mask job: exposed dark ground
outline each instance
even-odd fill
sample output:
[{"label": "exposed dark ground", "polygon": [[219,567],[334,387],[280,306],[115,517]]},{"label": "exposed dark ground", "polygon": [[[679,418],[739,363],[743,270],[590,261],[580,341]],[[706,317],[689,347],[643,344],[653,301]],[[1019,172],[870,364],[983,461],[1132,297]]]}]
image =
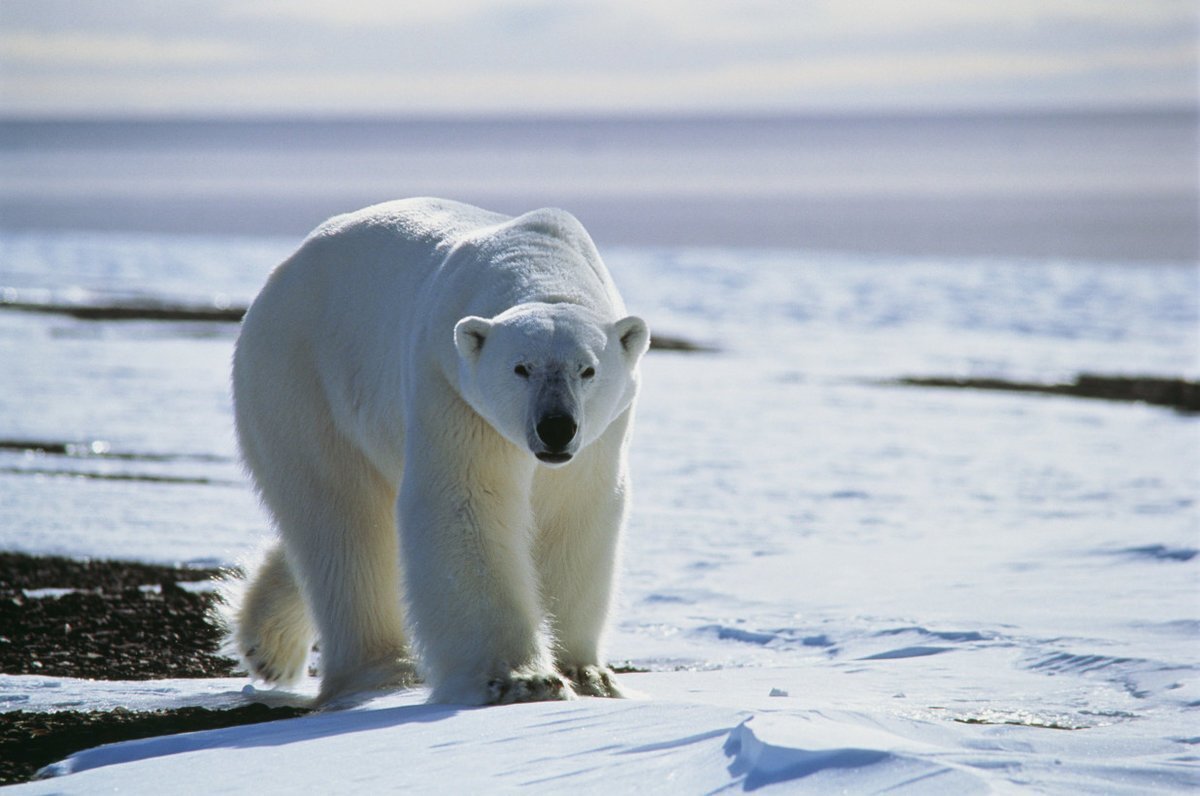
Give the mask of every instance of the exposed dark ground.
[{"label": "exposed dark ground", "polygon": [[1173,408],[1180,412],[1193,413],[1200,412],[1200,383],[1183,379],[1142,376],[1135,377],[1080,374],[1073,382],[1056,384],[1018,382],[991,378],[975,378],[961,379],[937,377],[904,377],[892,383],[908,386],[935,387],[1041,393],[1117,401],[1139,402]]},{"label": "exposed dark ground", "polygon": [[[165,677],[219,677],[232,675],[232,662],[214,654],[219,639],[216,629],[206,621],[205,614],[214,597],[208,593],[192,593],[178,586],[178,582],[203,581],[219,574],[217,570],[185,569],[125,562],[85,561],[0,552],[0,671],[10,674],[31,674],[106,679],[149,679]],[[24,591],[50,588],[75,590],[61,596],[26,597]]]},{"label": "exposed dark ground", "polygon": [[[212,592],[196,593],[181,588],[178,583],[202,581],[219,574],[216,570],[190,569],[125,562],[75,560],[0,552],[0,672],[113,680],[218,677],[233,675],[232,662],[215,654],[220,633],[204,619],[214,598]],[[126,711],[33,713],[21,711],[0,713],[0,785],[30,780],[40,768],[81,750],[110,742],[288,718],[307,712],[300,708],[248,705],[221,711],[195,707],[147,712]],[[26,596],[26,589],[73,589],[62,596]]]}]

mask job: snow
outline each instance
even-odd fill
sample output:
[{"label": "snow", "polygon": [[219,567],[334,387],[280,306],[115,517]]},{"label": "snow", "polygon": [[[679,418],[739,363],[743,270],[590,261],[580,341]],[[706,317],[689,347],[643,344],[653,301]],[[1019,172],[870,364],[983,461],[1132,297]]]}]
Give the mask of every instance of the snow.
[{"label": "snow", "polygon": [[[608,655],[651,671],[621,677],[642,697],[478,709],[425,705],[423,690],[372,695],[337,709],[281,722],[124,743],[82,752],[55,767],[56,778],[13,788],[28,793],[175,792],[602,791],[985,792],[1139,793],[1200,788],[1200,644],[1200,420],[1159,408],[1060,397],[884,386],[900,375],[990,376],[1051,381],[1081,372],[1200,375],[1198,272],[1195,265],[860,257],[781,251],[627,248],[605,253],[631,308],[665,333],[713,343],[718,354],[649,354],[632,455],[635,495]],[[228,408],[227,370],[234,329],[202,324],[89,324],[61,317],[0,313],[3,437],[60,440],[82,446],[75,457],[0,452],[0,548],[157,561],[232,563],[259,545],[266,525],[235,459]],[[80,301],[101,291],[194,301],[218,293],[245,302],[290,241],[48,234],[0,235],[4,285]],[[0,710],[126,709],[298,702],[315,687],[284,693],[255,690],[241,679],[114,683],[0,676]]]},{"label": "snow", "polygon": [[[779,786],[790,792],[971,793],[1017,791],[1029,786],[1075,793],[1116,793],[1189,788],[1195,784],[1194,738],[1154,739],[1127,721],[1112,721],[1074,732],[1031,724],[1014,713],[962,724],[907,715],[877,699],[846,697],[847,682],[862,675],[792,667],[632,674],[625,680],[643,696],[629,700],[586,700],[486,708],[426,705],[423,690],[370,697],[353,705],[284,721],[126,742],[80,752],[50,769],[55,778],[12,788],[15,793],[155,792],[168,783],[174,793],[261,792],[267,777],[269,792],[491,792],[530,788],[553,792],[710,792]],[[237,680],[106,683],[97,692],[100,701],[143,710],[186,703],[216,706],[247,698]],[[6,677],[3,685],[44,692],[45,679]],[[27,707],[67,706],[76,697],[66,694],[61,702],[35,696]],[[803,698],[771,696],[780,682],[803,692]],[[928,676],[917,667],[908,677]]]}]

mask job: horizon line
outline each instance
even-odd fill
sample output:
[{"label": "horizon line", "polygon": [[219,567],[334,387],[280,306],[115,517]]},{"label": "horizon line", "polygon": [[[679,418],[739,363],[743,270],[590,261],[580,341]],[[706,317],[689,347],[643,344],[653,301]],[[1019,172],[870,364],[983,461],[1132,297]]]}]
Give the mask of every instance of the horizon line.
[{"label": "horizon line", "polygon": [[150,123],[205,122],[254,123],[275,122],[342,122],[346,123],[543,121],[548,122],[626,121],[845,121],[1017,118],[1028,117],[1144,116],[1195,116],[1200,121],[1200,100],[1188,102],[1108,103],[1060,105],[1037,104],[928,107],[863,107],[784,109],[643,109],[453,110],[378,111],[279,109],[256,111],[237,110],[85,111],[0,111],[0,124],[47,123]]}]

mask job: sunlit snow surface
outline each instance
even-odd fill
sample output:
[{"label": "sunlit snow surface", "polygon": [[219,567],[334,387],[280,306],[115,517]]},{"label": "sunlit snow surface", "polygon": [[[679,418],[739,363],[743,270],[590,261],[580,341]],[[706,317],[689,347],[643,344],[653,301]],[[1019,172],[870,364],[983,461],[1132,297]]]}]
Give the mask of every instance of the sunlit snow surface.
[{"label": "sunlit snow surface", "polygon": [[[1115,792],[1197,785],[1200,627],[1200,420],[1160,408],[1067,398],[883,386],[880,381],[904,375],[994,376],[1049,381],[1090,373],[1200,375],[1195,265],[890,259],[775,251],[617,249],[604,254],[631,308],[659,331],[713,345],[719,353],[648,355],[632,453],[636,502],[626,536],[622,590],[609,645],[610,658],[655,670],[627,679],[650,699],[466,711],[421,706],[422,692],[376,698],[347,712],[87,752],[61,770],[103,767],[29,790],[87,792],[120,783],[135,791],[204,766],[215,789],[262,790],[262,760],[319,790],[459,786],[709,791],[724,787],[967,792],[1012,787]],[[160,561],[231,563],[258,547],[268,528],[235,458],[226,381],[235,326],[200,323],[101,322],[0,311],[0,439],[71,442],[73,456],[0,450],[0,549]],[[0,238],[0,291],[60,303],[146,299],[243,305],[294,241],[137,235],[7,234]],[[240,681],[152,684],[91,684],[59,679],[0,677],[0,709],[179,705],[244,700]]]}]

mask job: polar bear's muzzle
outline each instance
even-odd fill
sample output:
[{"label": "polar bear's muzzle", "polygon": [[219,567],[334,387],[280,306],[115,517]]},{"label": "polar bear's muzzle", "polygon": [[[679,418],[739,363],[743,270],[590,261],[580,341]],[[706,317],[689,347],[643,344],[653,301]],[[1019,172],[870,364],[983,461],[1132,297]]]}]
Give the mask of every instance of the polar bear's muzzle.
[{"label": "polar bear's muzzle", "polygon": [[561,464],[570,460],[574,453],[572,444],[577,437],[578,425],[571,415],[559,412],[545,414],[538,422],[535,428],[538,441],[542,449],[535,452],[536,457],[543,462],[553,464]]}]

